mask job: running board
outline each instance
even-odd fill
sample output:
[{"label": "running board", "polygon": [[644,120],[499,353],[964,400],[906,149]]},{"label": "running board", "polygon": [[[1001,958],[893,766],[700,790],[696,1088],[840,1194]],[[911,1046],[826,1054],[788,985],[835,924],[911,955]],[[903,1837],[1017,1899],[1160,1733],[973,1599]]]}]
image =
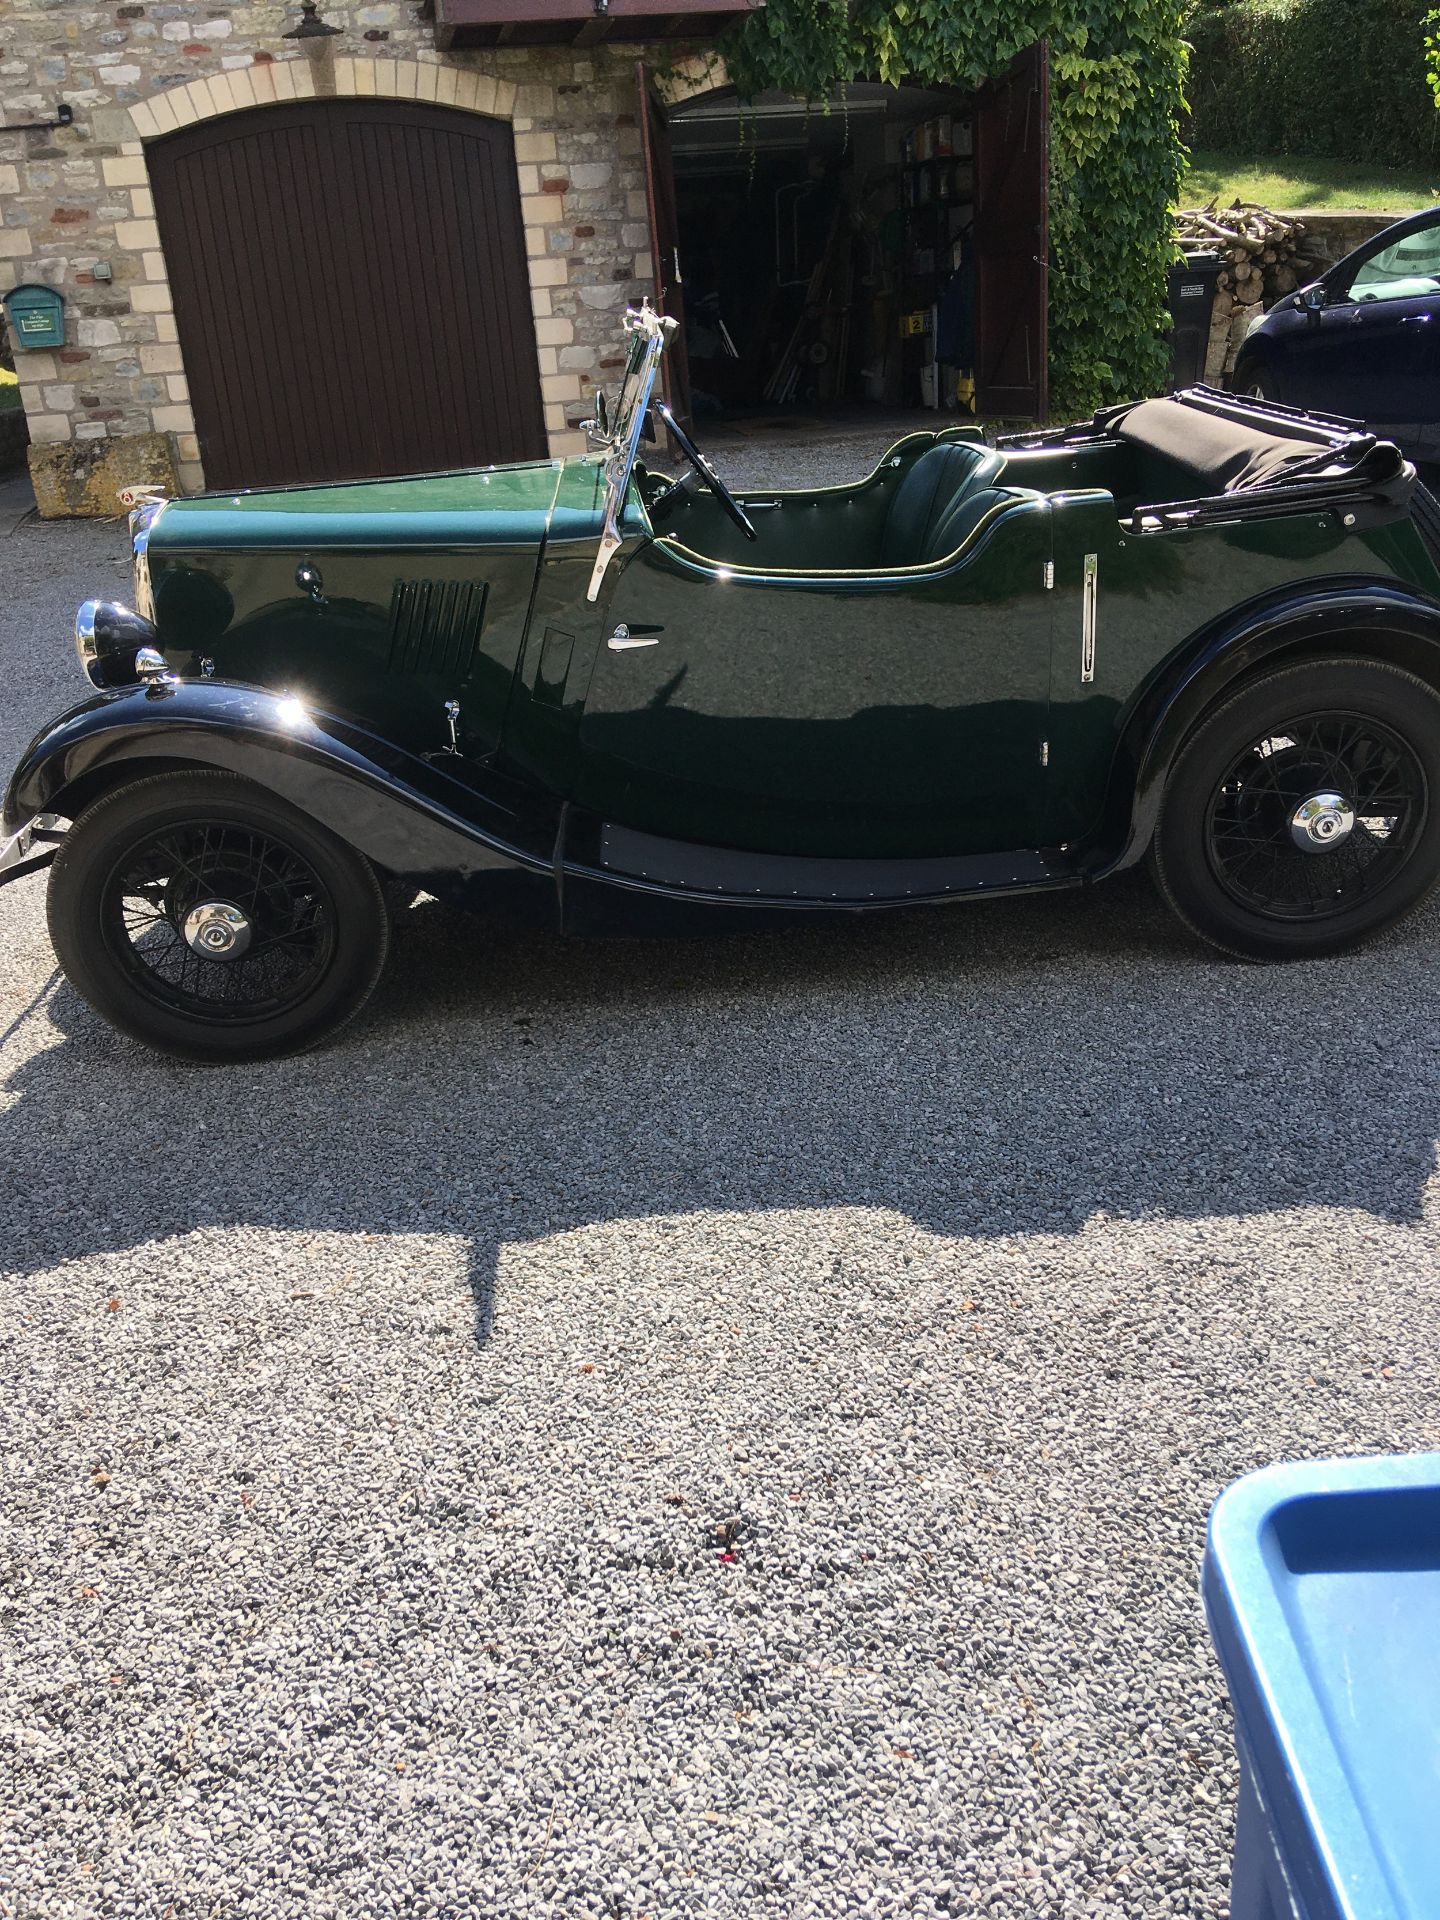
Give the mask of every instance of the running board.
[{"label": "running board", "polygon": [[622,885],[754,905],[862,909],[949,899],[967,895],[1018,892],[1083,884],[1083,874],[1062,855],[1034,850],[943,858],[856,859],[785,855],[723,848],[675,840],[604,822],[598,834],[598,867],[579,868],[566,861],[567,869]]}]

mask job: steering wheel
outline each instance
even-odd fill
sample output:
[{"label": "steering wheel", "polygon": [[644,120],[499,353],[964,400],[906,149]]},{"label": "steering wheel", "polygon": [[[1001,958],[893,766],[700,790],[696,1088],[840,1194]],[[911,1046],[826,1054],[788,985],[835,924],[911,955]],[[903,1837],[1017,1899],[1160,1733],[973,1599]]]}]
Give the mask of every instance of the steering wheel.
[{"label": "steering wheel", "polygon": [[655,410],[694,469],[701,482],[715,495],[728,517],[751,542],[758,539],[757,530],[743,509],[702,452],[686,431],[679,425],[670,407],[665,402],[656,402]]}]

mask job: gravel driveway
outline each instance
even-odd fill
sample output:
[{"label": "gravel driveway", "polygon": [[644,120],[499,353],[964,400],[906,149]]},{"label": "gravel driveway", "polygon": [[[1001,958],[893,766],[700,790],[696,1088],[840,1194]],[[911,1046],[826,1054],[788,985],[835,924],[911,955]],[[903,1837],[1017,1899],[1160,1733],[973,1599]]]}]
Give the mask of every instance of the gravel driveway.
[{"label": "gravel driveway", "polygon": [[[574,942],[425,905],[408,914],[373,1008],[328,1051],[262,1068],[187,1071],[115,1037],[56,979],[37,877],[0,893],[0,1268],[5,1269],[0,1576],[0,1915],[651,1917],[1222,1915],[1234,1787],[1226,1700],[1196,1599],[1205,1510],[1224,1482],[1274,1458],[1438,1444],[1436,910],[1348,960],[1261,970],[1217,960],[1190,944],[1137,878],[1094,893],[727,938]],[[26,524],[3,541],[2,760],[80,687],[66,635],[85,592],[124,593],[119,528]]]}]

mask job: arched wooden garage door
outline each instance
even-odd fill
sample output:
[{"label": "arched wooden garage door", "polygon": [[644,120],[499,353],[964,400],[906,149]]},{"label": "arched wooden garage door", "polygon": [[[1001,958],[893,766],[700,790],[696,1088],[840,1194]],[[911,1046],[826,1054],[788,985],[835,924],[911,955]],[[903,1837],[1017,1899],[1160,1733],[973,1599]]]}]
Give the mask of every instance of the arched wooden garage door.
[{"label": "arched wooden garage door", "polygon": [[207,484],[219,488],[408,472],[541,456],[547,451],[511,128],[504,122],[427,105],[381,100],[330,100],[259,109],[201,124],[153,143],[149,166]]}]

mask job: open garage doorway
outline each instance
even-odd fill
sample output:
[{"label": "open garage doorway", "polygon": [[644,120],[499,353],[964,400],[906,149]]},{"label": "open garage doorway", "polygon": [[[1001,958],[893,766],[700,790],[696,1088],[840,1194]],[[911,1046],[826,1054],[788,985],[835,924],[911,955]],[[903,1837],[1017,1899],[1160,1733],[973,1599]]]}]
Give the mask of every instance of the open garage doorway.
[{"label": "open garage doorway", "polygon": [[674,246],[667,246],[662,298],[670,312],[683,308],[689,408],[698,428],[732,425],[742,432],[802,424],[906,429],[980,419],[1043,419],[1046,408],[1046,335],[1048,112],[1045,49],[1039,45],[1020,57],[1006,77],[973,93],[855,82],[820,108],[770,94],[742,108],[731,91],[705,95],[671,111],[666,132],[673,183]]}]

